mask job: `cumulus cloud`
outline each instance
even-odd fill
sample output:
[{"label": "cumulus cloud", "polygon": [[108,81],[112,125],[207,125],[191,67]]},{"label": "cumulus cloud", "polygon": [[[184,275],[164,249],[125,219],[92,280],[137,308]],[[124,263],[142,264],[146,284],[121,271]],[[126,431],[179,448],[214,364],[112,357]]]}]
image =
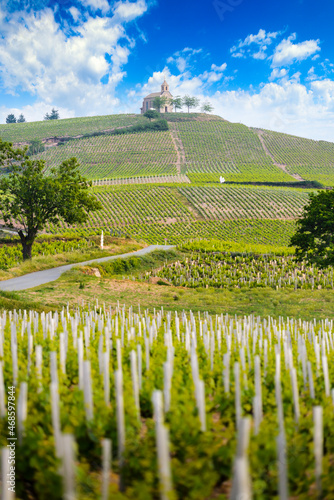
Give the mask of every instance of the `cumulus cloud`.
[{"label": "cumulus cloud", "polygon": [[[112,113],[119,102],[115,95],[116,86],[126,75],[124,69],[134,44],[126,33],[125,24],[144,14],[148,7],[144,0],[137,0],[137,2],[118,2],[109,14],[91,16],[88,11],[83,17],[78,10],[72,7],[70,13],[77,24],[70,27],[60,26],[52,9],[48,8],[35,12],[18,12],[8,15],[11,20],[0,18],[0,28],[2,35],[0,42],[0,73],[3,87],[7,92],[15,94],[17,90],[28,92],[36,97],[36,102],[57,107],[61,104],[64,110],[71,110],[80,115]],[[106,7],[102,0],[89,0],[90,7],[102,10]]]},{"label": "cumulus cloud", "polygon": [[313,55],[317,52],[321,50],[319,46],[320,40],[309,40],[299,43],[292,43],[292,41],[296,39],[296,34],[292,34],[289,38],[285,39],[280,42],[275,49],[272,59],[272,67],[275,68],[275,67],[288,66],[295,62],[304,60]]},{"label": "cumulus cloud", "polygon": [[[117,3],[114,7],[113,11],[115,16],[121,20],[127,22],[131,21],[143,15],[147,11],[147,6],[145,0],[137,0],[137,2],[131,2],[127,1],[123,2],[121,1]],[[101,0],[96,0],[99,1]]]},{"label": "cumulus cloud", "polygon": [[283,78],[287,76],[288,72],[285,68],[277,69],[279,68],[274,68],[269,78],[270,81],[277,79],[279,79]]},{"label": "cumulus cloud", "polygon": [[256,59],[265,59],[267,56],[266,51],[269,45],[276,39],[280,32],[267,32],[261,28],[257,34],[249,34],[244,40],[240,40],[235,46],[231,47],[230,52],[233,58],[240,58],[245,57],[248,55]]}]

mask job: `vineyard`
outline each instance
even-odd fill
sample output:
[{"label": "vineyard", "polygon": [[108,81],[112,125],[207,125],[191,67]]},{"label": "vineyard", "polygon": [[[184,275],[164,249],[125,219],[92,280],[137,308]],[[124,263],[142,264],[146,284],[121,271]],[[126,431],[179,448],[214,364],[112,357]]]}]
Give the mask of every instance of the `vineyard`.
[{"label": "vineyard", "polygon": [[[333,407],[334,403],[334,369],[333,320],[312,321],[266,317],[197,314],[159,309],[141,311],[139,307],[100,306],[96,304],[48,314],[31,311],[2,311],[0,325],[0,437],[2,478],[10,474],[8,459],[15,448],[16,497],[55,500],[60,498],[97,499],[194,500],[213,499],[242,499],[334,498],[334,486],[331,473],[334,453]],[[12,499],[2,479],[2,500]]]},{"label": "vineyard", "polygon": [[190,187],[180,188],[180,191],[197,210],[203,219],[220,219],[220,220],[241,218],[268,219],[294,219],[299,216],[308,199],[308,195],[307,191],[301,191],[290,189],[250,187],[231,187],[227,185],[223,187]]},{"label": "vineyard", "polygon": [[192,181],[198,182],[202,181],[209,182],[222,175],[228,181],[264,181],[291,182],[292,178],[276,166],[266,154],[256,133],[244,125],[231,123],[218,120],[206,122],[183,122],[175,124],[178,135],[182,142],[184,148],[187,174]]},{"label": "vineyard", "polygon": [[[210,239],[216,236],[222,239],[230,239],[229,235],[237,241],[250,241],[258,243],[268,243],[287,245],[294,230],[294,222],[307,200],[307,192],[294,189],[242,187],[191,187],[153,186],[133,185],[131,186],[107,186],[94,188],[98,198],[103,205],[103,209],[91,214],[87,223],[72,229],[84,235],[88,232],[100,231],[103,227],[108,233],[112,230],[151,243],[180,243],[188,239],[200,237]],[[50,225],[47,230],[53,233],[68,229],[61,223],[60,226]]]},{"label": "vineyard", "polygon": [[0,136],[3,141],[9,141],[14,143],[27,142],[34,140],[41,140],[51,138],[70,137],[74,137],[88,133],[93,133],[136,124],[147,121],[148,120],[140,115],[131,114],[125,115],[110,115],[102,116],[52,120],[48,120],[44,121],[27,123],[19,123],[0,125]]},{"label": "vineyard", "polygon": [[279,249],[271,249],[276,253],[260,253],[246,251],[241,245],[235,249],[235,245],[228,244],[215,240],[207,243],[195,242],[179,246],[180,250],[185,253],[184,259],[168,265],[164,265],[158,272],[147,272],[144,279],[148,280],[152,275],[167,279],[173,286],[185,286],[195,288],[201,287],[230,288],[259,288],[270,287],[274,289],[285,288],[296,289],[333,289],[333,267],[322,271],[315,266],[308,265],[304,262],[297,263],[292,255],[287,255],[286,250],[282,256]]},{"label": "vineyard", "polygon": [[[61,253],[77,251],[79,249],[85,250],[92,244],[89,240],[82,238],[70,238],[72,239],[50,241],[46,240],[38,241],[37,239],[32,248],[32,256],[43,255],[43,256],[54,255]],[[7,244],[0,246],[0,269],[5,270],[19,264],[23,261],[22,252],[22,247],[20,243],[14,243],[10,244]]]},{"label": "vineyard", "polygon": [[124,135],[107,135],[73,140],[49,149],[33,157],[35,159],[43,159],[49,168],[59,165],[63,161],[72,157],[76,157],[81,165],[81,173],[91,179],[153,175],[176,174],[176,154],[169,131],[161,131],[159,132],[147,132]]},{"label": "vineyard", "polygon": [[271,131],[263,131],[262,137],[268,150],[277,163],[283,164],[287,166],[287,170],[292,174],[298,174],[303,178],[307,180],[316,180],[327,186],[334,186],[334,144],[329,142],[311,140]]}]

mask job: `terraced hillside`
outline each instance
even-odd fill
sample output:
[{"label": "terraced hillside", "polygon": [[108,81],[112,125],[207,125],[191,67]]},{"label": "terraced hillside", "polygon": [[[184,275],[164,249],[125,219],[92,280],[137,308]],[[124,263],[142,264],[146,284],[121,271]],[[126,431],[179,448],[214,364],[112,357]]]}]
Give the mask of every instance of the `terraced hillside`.
[{"label": "terraced hillside", "polygon": [[[75,227],[76,231],[97,232],[103,229],[121,234],[128,234],[152,243],[176,243],[191,238],[217,238],[256,243],[287,244],[294,229],[294,223],[308,199],[308,191],[289,187],[250,186],[246,183],[292,183],[299,179],[308,179],[334,185],[334,144],[307,140],[272,132],[251,129],[243,125],[230,123],[217,116],[192,113],[173,113],[165,116],[169,123],[169,131],[150,131],[112,135],[111,130],[116,127],[124,128],[137,123],[147,123],[147,119],[137,115],[118,115],[0,126],[0,135],[5,140],[28,143],[32,138],[42,140],[46,147],[45,151],[31,157],[44,159],[48,168],[76,155],[82,166],[82,173],[99,185],[109,179],[112,185],[94,187],[104,209],[92,215],[85,226]],[[228,182],[239,182],[241,185],[219,184],[220,175]],[[51,232],[57,232],[60,228],[49,226]],[[72,138],[64,142],[61,137]],[[62,225],[61,231],[68,229]]]},{"label": "terraced hillside", "polygon": [[47,167],[57,166],[63,161],[75,155],[81,165],[81,171],[87,177],[92,179],[109,178],[117,178],[173,174],[177,173],[176,164],[177,156],[169,130],[157,132],[147,131],[148,132],[122,135],[105,135],[74,140],[47,150],[33,157],[45,160]]},{"label": "terraced hillside", "polygon": [[316,141],[271,131],[263,130],[265,131],[259,131],[266,147],[275,162],[284,166],[291,175],[296,174],[306,180],[316,180],[327,186],[334,186],[334,143],[323,141]]},{"label": "terraced hillside", "polygon": [[232,123],[220,120],[205,122],[177,122],[175,127],[184,148],[185,160],[185,171],[193,182],[218,182],[221,174],[227,181],[256,182],[292,182],[292,177],[275,165],[271,158],[266,153],[256,133],[244,125]]},{"label": "terraced hillside", "polygon": [[[164,116],[169,122],[170,131],[145,132],[116,136],[107,134],[116,128],[122,128],[141,123],[147,123],[147,119],[140,115],[116,115],[2,125],[0,129],[0,137],[4,140],[27,144],[34,139],[42,140],[46,147],[46,151],[32,158],[43,158],[48,166],[52,166],[72,156],[77,156],[82,165],[82,172],[91,179],[115,178],[132,178],[180,173],[187,174],[192,182],[218,183],[221,175],[226,181],[241,182],[283,182],[290,183],[301,179],[318,181],[328,186],[334,185],[334,144],[323,141],[314,141],[279,133],[252,129],[241,124],[231,123],[218,116],[195,113],[171,113]],[[64,137],[77,139],[64,143],[58,141]],[[102,131],[104,136],[92,137]]]},{"label": "terraced hillside", "polygon": [[110,115],[91,117],[84,117],[68,119],[49,120],[43,121],[0,125],[0,136],[3,141],[10,141],[14,143],[27,143],[32,140],[44,140],[49,138],[74,137],[88,133],[93,133],[136,124],[147,120],[140,115],[131,114]]}]

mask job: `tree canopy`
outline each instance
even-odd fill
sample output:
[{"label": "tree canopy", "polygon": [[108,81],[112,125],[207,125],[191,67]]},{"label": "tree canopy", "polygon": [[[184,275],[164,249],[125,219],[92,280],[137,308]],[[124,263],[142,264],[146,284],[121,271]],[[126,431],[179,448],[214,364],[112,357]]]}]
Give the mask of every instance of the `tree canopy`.
[{"label": "tree canopy", "polygon": [[9,114],[6,118],[6,124],[16,123],[17,119],[16,121],[16,118],[14,114]]},{"label": "tree canopy", "polygon": [[152,109],[148,110],[143,115],[151,121],[152,119],[156,119],[160,118],[160,115],[157,110],[150,110]]},{"label": "tree canopy", "polygon": [[182,104],[188,108],[188,114],[190,109],[191,108],[196,107],[198,106],[200,101],[199,100],[198,98],[189,96],[190,95],[185,95],[182,100]]},{"label": "tree canopy", "polygon": [[309,203],[305,206],[301,217],[297,222],[297,230],[291,239],[290,246],[296,246],[295,255],[297,260],[305,260],[310,263],[316,264],[321,268],[334,264],[334,190],[324,190],[316,194],[312,193],[309,196]]},{"label": "tree canopy", "polygon": [[7,226],[16,229],[21,241],[24,260],[31,258],[31,249],[38,232],[42,230],[47,223],[57,223],[61,220],[69,224],[85,222],[90,211],[101,208],[100,203],[93,194],[88,191],[91,183],[79,174],[79,165],[76,158],[72,158],[63,162],[59,167],[52,168],[47,176],[45,172],[45,163],[41,160],[33,161],[29,160],[25,150],[13,148],[11,143],[7,143],[0,140],[0,165],[12,164],[12,169],[9,175],[0,179],[0,216]]},{"label": "tree canopy", "polygon": [[17,123],[25,123],[26,121],[26,120],[23,114],[21,113],[17,121]]},{"label": "tree canopy", "polygon": [[174,110],[176,113],[177,109],[182,109],[182,98],[179,96],[174,97],[176,98],[171,99],[170,103],[174,108]]},{"label": "tree canopy", "polygon": [[45,117],[44,115],[44,120],[52,120],[59,119],[59,111],[54,108],[52,108],[51,113],[46,113]]},{"label": "tree canopy", "polygon": [[208,113],[212,112],[214,108],[213,107],[209,101],[205,101],[207,102],[204,102],[201,108],[201,110],[205,113],[209,112]]},{"label": "tree canopy", "polygon": [[166,105],[168,101],[167,97],[163,96],[162,97],[158,96],[156,96],[153,101],[153,106],[159,113],[160,111],[160,109]]}]

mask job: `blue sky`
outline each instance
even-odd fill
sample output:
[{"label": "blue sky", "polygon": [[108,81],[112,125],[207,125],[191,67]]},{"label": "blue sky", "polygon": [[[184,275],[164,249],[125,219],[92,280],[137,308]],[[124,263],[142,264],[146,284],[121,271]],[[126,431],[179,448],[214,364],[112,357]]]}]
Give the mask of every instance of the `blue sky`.
[{"label": "blue sky", "polygon": [[43,0],[0,0],[0,122],[4,123],[8,113],[13,112],[17,116],[22,112],[28,121],[39,120],[53,107],[59,109],[61,118],[127,112],[138,112],[144,95],[159,89],[165,75],[173,95],[195,95],[202,101],[210,100],[215,113],[231,121],[317,139],[334,141],[334,50],[332,22],[334,17],[334,3],[330,0],[323,0],[320,7],[312,0],[145,0],[112,2],[107,0],[65,0],[58,2]]}]

